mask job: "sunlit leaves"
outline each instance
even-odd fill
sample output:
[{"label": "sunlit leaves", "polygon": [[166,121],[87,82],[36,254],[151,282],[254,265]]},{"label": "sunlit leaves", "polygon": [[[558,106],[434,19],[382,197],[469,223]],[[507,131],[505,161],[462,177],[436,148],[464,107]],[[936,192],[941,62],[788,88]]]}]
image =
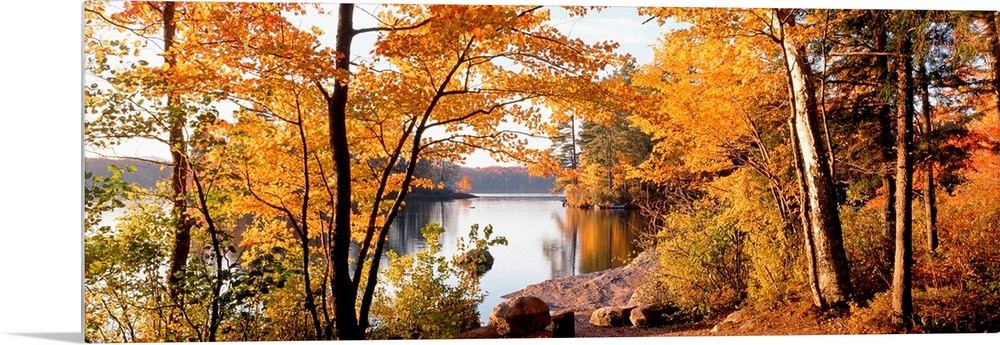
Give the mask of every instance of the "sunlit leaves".
[{"label": "sunlit leaves", "polygon": [[[734,38],[711,32],[696,25],[690,29],[669,33],[655,50],[655,60],[653,64],[643,67],[635,78],[635,84],[652,92],[647,103],[632,119],[635,123],[652,135],[657,144],[654,151],[665,160],[680,158],[683,169],[693,173],[719,171],[732,167],[734,155],[745,154],[751,137],[758,136],[765,129],[773,127],[786,113],[780,106],[784,97],[783,74],[774,67],[772,43],[761,38],[741,37]],[[677,173],[662,171],[651,175],[664,178]],[[663,165],[651,160],[646,165],[650,168]]]},{"label": "sunlit leaves", "polygon": [[[191,202],[172,214],[193,224],[193,248],[207,244],[209,240],[240,241],[241,249],[224,246],[222,251],[235,256],[232,269],[209,269],[220,260],[197,249],[193,268],[182,275],[191,307],[181,308],[198,324],[209,324],[208,303],[220,302],[240,310],[240,316],[223,313],[222,330],[237,323],[262,325],[267,317],[302,318],[304,297],[316,296],[322,310],[331,305],[329,280],[330,234],[335,197],[349,192],[335,189],[328,124],[330,107],[327,91],[337,82],[351,81],[346,123],[351,163],[352,241],[361,244],[375,228],[387,227],[407,188],[432,186],[434,181],[410,176],[406,168],[422,161],[458,161],[479,148],[500,159],[533,163],[532,172],[547,171],[545,150],[529,146],[529,137],[544,132],[545,107],[582,108],[621,103],[599,77],[605,69],[619,66],[628,59],[614,53],[615,43],[590,44],[564,36],[549,24],[548,10],[540,7],[506,6],[392,5],[378,11],[382,27],[357,33],[378,35],[371,62],[358,62],[349,70],[335,68],[335,62],[344,58],[322,44],[323,29],[295,25],[295,17],[317,14],[334,21],[321,7],[279,3],[174,3],[174,20],[169,20],[164,2],[88,3],[86,35],[85,139],[89,147],[107,149],[140,137],[160,142],[171,148],[184,176],[173,187],[180,191],[174,200]],[[266,327],[259,339],[284,336],[303,339],[301,324]],[[205,340],[206,332],[201,325],[178,331],[173,340]],[[206,282],[223,282],[227,288],[214,292]],[[147,261],[162,266],[166,258],[149,256]],[[217,222],[216,231],[206,231],[210,220]],[[154,224],[164,231],[174,224]],[[170,327],[184,327],[174,317]],[[236,219],[252,219],[249,224],[236,223]]]}]

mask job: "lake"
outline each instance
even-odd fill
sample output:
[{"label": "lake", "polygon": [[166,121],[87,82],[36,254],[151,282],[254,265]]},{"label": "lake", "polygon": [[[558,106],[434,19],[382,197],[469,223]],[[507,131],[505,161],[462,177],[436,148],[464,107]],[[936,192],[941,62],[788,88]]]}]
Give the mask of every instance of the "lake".
[{"label": "lake", "polygon": [[648,224],[636,211],[616,210],[586,210],[562,206],[563,197],[546,194],[478,194],[479,198],[448,201],[410,201],[395,222],[389,239],[388,248],[401,254],[413,253],[427,246],[419,231],[429,222],[439,222],[445,229],[442,239],[444,255],[456,253],[456,241],[458,237],[467,238],[470,227],[474,224],[480,224],[480,235],[485,225],[492,225],[496,236],[505,236],[510,245],[493,247],[490,251],[496,260],[492,268],[482,276],[481,285],[487,296],[479,311],[484,323],[494,306],[504,300],[502,296],[538,282],[557,277],[595,272],[620,266],[642,250],[634,241]]},{"label": "lake", "polygon": [[[509,246],[498,246],[490,249],[496,263],[481,278],[482,289],[488,294],[479,309],[484,324],[495,305],[503,300],[502,296],[538,282],[557,277],[595,272],[620,266],[641,251],[634,241],[648,224],[636,211],[616,210],[586,210],[562,206],[563,197],[549,194],[477,194],[478,198],[448,201],[409,201],[397,218],[390,234],[388,248],[400,254],[413,253],[427,247],[419,229],[431,222],[439,222],[446,230],[442,237],[443,254],[450,256],[456,253],[456,241],[459,236],[467,239],[471,224],[480,224],[480,236],[485,225],[493,225],[495,236],[506,236]],[[116,219],[126,212],[123,208],[105,214],[101,225],[113,226]]]}]

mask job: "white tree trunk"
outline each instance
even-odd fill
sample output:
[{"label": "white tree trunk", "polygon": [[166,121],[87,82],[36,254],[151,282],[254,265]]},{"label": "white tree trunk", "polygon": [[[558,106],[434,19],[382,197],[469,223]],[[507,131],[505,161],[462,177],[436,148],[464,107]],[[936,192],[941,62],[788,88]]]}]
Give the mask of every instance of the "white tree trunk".
[{"label": "white tree trunk", "polygon": [[821,125],[818,114],[814,87],[810,79],[811,75],[804,48],[785,33],[785,29],[795,22],[786,19],[788,11],[772,10],[771,14],[772,24],[779,36],[786,62],[793,113],[790,123],[799,158],[800,186],[802,193],[803,228],[807,233],[807,256],[810,260],[810,271],[814,286],[814,302],[820,308],[844,304],[850,296],[851,286],[846,256],[843,246],[842,233],[833,180],[829,168],[827,146],[820,133]]}]

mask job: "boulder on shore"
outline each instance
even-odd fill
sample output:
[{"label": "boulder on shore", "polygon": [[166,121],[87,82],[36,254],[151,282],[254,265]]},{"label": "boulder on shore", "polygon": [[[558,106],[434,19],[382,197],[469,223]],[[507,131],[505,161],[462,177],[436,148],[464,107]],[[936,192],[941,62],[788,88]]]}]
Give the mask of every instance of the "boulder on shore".
[{"label": "boulder on shore", "polygon": [[640,328],[658,326],[666,323],[666,316],[677,313],[680,309],[673,305],[662,303],[664,304],[659,304],[641,305],[632,310],[630,314],[630,320],[633,325]]},{"label": "boulder on shore", "polygon": [[537,331],[546,328],[551,322],[550,310],[547,304],[539,298],[531,296],[521,296],[506,300],[494,307],[488,320],[487,327],[495,330],[498,335],[503,336],[514,336],[523,335]]},{"label": "boulder on shore", "polygon": [[728,315],[722,322],[721,322],[713,327],[710,332],[714,333],[734,328],[737,325],[743,321],[743,310],[738,310]]},{"label": "boulder on shore", "polygon": [[627,305],[636,288],[651,277],[658,263],[658,255],[652,249],[641,253],[628,265],[597,272],[554,278],[535,284],[530,285],[521,290],[503,295],[504,299],[519,296],[535,296],[543,299],[548,302],[553,310],[589,310],[611,305]]},{"label": "boulder on shore", "polygon": [[575,337],[575,315],[573,311],[563,311],[552,316],[552,338],[571,338]]},{"label": "boulder on shore", "polygon": [[629,318],[630,314],[635,307],[618,307],[610,306],[600,308],[592,312],[589,322],[593,325],[601,327],[612,327],[625,326],[631,324],[631,322]]}]

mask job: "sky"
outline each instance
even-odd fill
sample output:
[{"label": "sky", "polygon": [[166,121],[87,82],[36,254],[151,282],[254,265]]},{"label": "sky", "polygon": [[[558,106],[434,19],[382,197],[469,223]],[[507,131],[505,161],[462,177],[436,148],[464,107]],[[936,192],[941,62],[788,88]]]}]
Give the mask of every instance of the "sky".
[{"label": "sky", "polygon": [[[0,269],[0,344],[57,344],[82,342],[82,156],[82,2],[78,0],[51,0],[47,1],[7,1],[0,13],[0,82],[0,117],[0,145],[3,149],[3,167],[0,171]],[[936,1],[839,0],[777,1],[694,0],[650,1],[623,0],[615,3],[632,6],[651,3],[684,6],[812,7],[817,8],[1000,9],[1000,0],[966,0]],[[843,344],[843,337],[692,337],[670,338],[669,344]],[[996,335],[851,336],[851,344],[881,344],[886,342],[988,344],[1000,343]],[[544,344],[599,344],[607,341],[600,339],[551,339]],[[547,1],[534,3],[600,5],[600,1]],[[455,342],[414,341],[395,341],[391,344],[451,344]],[[640,341],[628,340],[640,344],[662,344],[664,339],[647,339]],[[501,344],[524,344],[528,341],[498,340]],[[271,342],[270,344],[302,344],[294,342]]]},{"label": "sky", "polygon": [[[660,26],[654,21],[642,24],[649,17],[639,17],[635,6],[615,6],[592,12],[583,17],[570,17],[566,11],[558,7],[551,8],[552,25],[570,38],[578,38],[588,43],[597,43],[603,41],[614,41],[620,44],[618,53],[632,55],[639,65],[651,62],[653,57],[652,46],[662,34],[677,25]],[[85,155],[89,157],[105,156],[140,157],[156,157],[167,161],[170,157],[168,146],[161,142],[145,139],[133,139],[110,149],[95,149],[85,146]],[[324,15],[315,14],[307,16],[293,18],[292,23],[304,29],[316,26],[323,30],[324,35],[320,37],[320,43],[328,47],[335,46],[336,25],[336,8],[334,4],[325,5],[328,14]],[[371,61],[370,52],[377,36],[374,32],[357,36],[352,43],[352,61]],[[486,151],[478,151],[465,158],[464,165],[474,167],[497,165],[512,165],[517,163],[495,161]],[[361,5],[361,10],[355,11],[355,26],[360,28],[377,26],[377,22],[370,13],[375,13],[379,6],[375,5]],[[538,149],[546,149],[552,144],[550,140],[538,138],[529,138],[529,146]],[[226,117],[237,108],[228,101],[218,104],[219,113]],[[158,65],[162,60],[151,53],[139,57]],[[524,127],[507,124],[504,129],[524,130]],[[548,118],[548,109],[542,109],[543,114]],[[91,82],[84,75],[85,83]],[[427,133],[432,136],[439,133]]]}]

